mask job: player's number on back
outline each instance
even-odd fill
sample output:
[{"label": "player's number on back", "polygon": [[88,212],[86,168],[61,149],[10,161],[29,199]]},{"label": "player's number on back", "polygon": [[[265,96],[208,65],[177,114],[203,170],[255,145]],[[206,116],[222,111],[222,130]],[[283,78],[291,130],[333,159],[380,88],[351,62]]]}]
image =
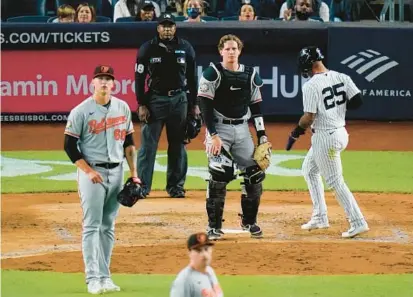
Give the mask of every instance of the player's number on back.
[{"label": "player's number on back", "polygon": [[114,132],[114,137],[116,141],[120,140],[124,141],[126,137],[126,129],[115,129]]},{"label": "player's number on back", "polygon": [[324,97],[324,103],[326,110],[328,110],[335,107],[336,105],[340,105],[345,103],[346,101],[346,94],[344,90],[344,83],[340,83],[335,85],[327,87],[322,90],[322,93]]}]

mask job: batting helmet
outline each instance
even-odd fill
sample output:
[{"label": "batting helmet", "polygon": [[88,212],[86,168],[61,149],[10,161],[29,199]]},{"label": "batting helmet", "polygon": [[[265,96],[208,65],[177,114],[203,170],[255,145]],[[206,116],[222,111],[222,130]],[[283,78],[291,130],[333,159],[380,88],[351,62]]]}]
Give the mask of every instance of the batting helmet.
[{"label": "batting helmet", "polygon": [[306,78],[309,76],[309,73],[312,69],[313,63],[317,61],[321,61],[325,58],[324,57],[319,48],[315,46],[309,46],[302,49],[299,54],[297,64],[298,62],[298,68],[301,75]]},{"label": "batting helmet", "polygon": [[185,130],[185,139],[188,140],[196,138],[200,132],[202,126],[202,122],[200,118],[196,118],[191,115],[188,115]]}]

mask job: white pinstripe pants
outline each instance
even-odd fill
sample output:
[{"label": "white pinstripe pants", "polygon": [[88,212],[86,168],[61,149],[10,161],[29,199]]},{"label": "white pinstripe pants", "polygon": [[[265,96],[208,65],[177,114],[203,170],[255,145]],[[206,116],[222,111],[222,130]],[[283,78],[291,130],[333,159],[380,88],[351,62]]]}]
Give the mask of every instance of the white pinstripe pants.
[{"label": "white pinstripe pants", "polygon": [[347,131],[344,126],[342,128],[330,130],[316,130],[311,139],[312,146],[306,156],[302,166],[302,172],[307,183],[310,194],[313,204],[313,210],[312,219],[324,223],[328,223],[327,212],[327,208],[324,195],[324,188],[321,176],[325,179],[326,184],[333,189],[336,198],[341,206],[344,210],[350,225],[356,227],[365,224],[365,220],[355,198],[344,181],[341,159],[341,152],[347,147],[349,138]]}]

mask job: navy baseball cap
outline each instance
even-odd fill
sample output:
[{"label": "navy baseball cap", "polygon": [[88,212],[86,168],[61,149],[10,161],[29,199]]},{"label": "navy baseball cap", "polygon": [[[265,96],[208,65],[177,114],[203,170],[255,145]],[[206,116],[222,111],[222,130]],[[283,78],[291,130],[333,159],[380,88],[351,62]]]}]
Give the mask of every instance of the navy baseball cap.
[{"label": "navy baseball cap", "polygon": [[112,78],[113,80],[115,79],[114,75],[114,71],[112,67],[108,65],[99,65],[95,67],[93,79],[94,78],[101,76],[108,76]]},{"label": "navy baseball cap", "polygon": [[168,13],[165,13],[161,15],[158,20],[158,24],[161,24],[168,23],[168,22],[172,24],[176,24],[175,21],[174,16],[172,14]]},{"label": "navy baseball cap", "polygon": [[200,248],[204,246],[212,246],[215,244],[214,243],[210,241],[206,233],[202,232],[198,232],[200,233],[197,233],[190,235],[187,242],[187,246],[189,250],[196,249]]},{"label": "navy baseball cap", "polygon": [[144,10],[149,8],[154,9],[155,9],[155,7],[153,3],[151,2],[153,1],[146,0],[143,2],[142,9]]}]

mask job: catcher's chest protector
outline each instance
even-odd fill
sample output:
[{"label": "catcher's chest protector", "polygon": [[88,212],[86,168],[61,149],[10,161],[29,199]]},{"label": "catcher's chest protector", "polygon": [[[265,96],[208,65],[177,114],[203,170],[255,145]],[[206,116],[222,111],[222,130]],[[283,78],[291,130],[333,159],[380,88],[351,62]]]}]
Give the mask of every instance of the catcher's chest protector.
[{"label": "catcher's chest protector", "polygon": [[214,104],[214,108],[225,116],[231,118],[240,118],[246,114],[248,107],[251,102],[251,80],[253,72],[253,68],[248,66],[244,66],[244,71],[231,71],[224,69],[221,63],[218,63],[214,65],[220,72],[221,77],[220,84],[215,93]]}]

